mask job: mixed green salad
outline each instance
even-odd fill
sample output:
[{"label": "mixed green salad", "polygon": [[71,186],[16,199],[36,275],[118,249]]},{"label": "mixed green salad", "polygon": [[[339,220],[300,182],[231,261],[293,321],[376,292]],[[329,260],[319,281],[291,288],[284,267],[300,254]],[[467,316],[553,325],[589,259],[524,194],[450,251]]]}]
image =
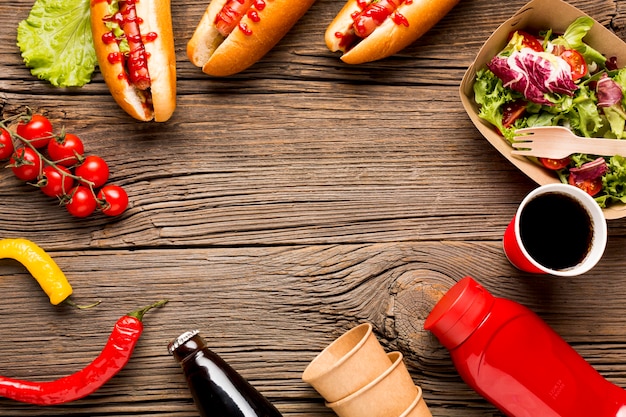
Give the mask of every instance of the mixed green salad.
[{"label": "mixed green salad", "polygon": [[[606,57],[583,41],[594,23],[591,18],[584,16],[573,21],[563,34],[556,34],[550,29],[534,34],[516,30],[510,34],[508,44],[483,68],[477,70],[476,79],[473,87],[476,101],[479,106],[479,116],[496,127],[506,140],[513,142],[516,129],[540,126],[566,126],[579,136],[613,138],[617,140],[626,140],[626,68],[618,68],[615,57]],[[626,203],[626,156],[601,157],[585,154],[576,154],[563,159],[531,158],[556,173],[562,182],[571,184],[583,189],[593,196],[602,208],[616,202]]]}]

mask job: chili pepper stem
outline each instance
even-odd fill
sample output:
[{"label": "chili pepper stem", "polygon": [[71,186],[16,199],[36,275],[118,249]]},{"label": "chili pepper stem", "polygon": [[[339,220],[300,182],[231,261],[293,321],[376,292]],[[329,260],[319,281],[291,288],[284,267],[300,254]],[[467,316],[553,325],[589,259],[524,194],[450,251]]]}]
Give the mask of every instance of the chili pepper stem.
[{"label": "chili pepper stem", "polygon": [[162,300],[150,305],[134,311],[127,314],[127,316],[133,317],[140,321],[142,321],[143,317],[145,313],[153,308],[156,308],[164,306],[169,300]]},{"label": "chili pepper stem", "polygon": [[101,302],[102,301],[97,301],[91,304],[87,305],[79,305],[69,298],[66,298],[63,302],[70,306],[79,309],[89,309],[98,306]]}]

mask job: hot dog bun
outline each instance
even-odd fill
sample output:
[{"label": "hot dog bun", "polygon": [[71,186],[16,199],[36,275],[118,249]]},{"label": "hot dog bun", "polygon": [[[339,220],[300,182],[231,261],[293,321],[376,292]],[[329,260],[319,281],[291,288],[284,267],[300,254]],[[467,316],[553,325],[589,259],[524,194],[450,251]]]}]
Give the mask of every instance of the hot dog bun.
[{"label": "hot dog bun", "polygon": [[[217,30],[214,23],[217,15],[228,0],[212,0],[203,15],[201,20],[187,46],[187,53],[191,62],[202,69],[207,74],[219,77],[233,75],[246,69],[258,61],[280,41],[313,4],[315,0],[265,0],[263,10],[257,10],[259,20],[255,21],[250,18],[248,14],[244,15],[239,25],[224,39]],[[247,27],[247,34],[239,27]]]},{"label": "hot dog bun", "polygon": [[360,41],[353,47],[345,52],[341,43],[341,38],[337,33],[346,33],[353,23],[352,14],[362,10],[357,0],[349,0],[347,2],[328,27],[325,33],[325,41],[327,46],[332,52],[343,51],[341,60],[349,64],[359,64],[382,59],[390,56],[402,50],[414,42],[428,31],[439,21],[457,4],[459,0],[412,0],[401,4],[394,13],[404,17],[409,25],[399,24],[389,17],[368,36]]},{"label": "hot dog bun", "polygon": [[121,61],[112,61],[108,58],[113,54],[119,53],[119,48],[117,42],[103,42],[103,36],[111,31],[103,19],[110,14],[107,0],[91,0],[91,25],[95,48],[100,70],[114,100],[130,115],[138,120],[163,122],[171,118],[176,106],[176,63],[173,32],[170,8],[170,0],[136,0],[135,5],[141,35],[155,34],[157,36],[143,43],[146,51],[148,72],[150,77],[150,89],[142,91],[135,87],[125,75],[126,71]]}]

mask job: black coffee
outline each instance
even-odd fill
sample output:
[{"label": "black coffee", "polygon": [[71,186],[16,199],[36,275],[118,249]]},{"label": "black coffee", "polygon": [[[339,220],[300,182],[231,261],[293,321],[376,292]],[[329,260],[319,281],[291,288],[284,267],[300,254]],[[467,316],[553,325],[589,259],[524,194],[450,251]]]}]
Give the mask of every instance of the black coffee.
[{"label": "black coffee", "polygon": [[579,264],[586,256],[590,248],[592,239],[592,221],[588,212],[579,202],[567,195],[559,193],[547,193],[533,199],[526,205],[521,214],[520,221],[520,233],[523,244],[530,256],[541,265],[554,270],[562,270]]}]

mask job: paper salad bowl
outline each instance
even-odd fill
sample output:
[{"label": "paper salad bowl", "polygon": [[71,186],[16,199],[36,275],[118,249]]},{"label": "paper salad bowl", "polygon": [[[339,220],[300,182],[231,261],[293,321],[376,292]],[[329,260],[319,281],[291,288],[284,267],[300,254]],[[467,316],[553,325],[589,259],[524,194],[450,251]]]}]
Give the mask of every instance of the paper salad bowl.
[{"label": "paper salad bowl", "polygon": [[[475,60],[466,72],[461,82],[460,91],[461,100],[466,111],[473,123],[485,138],[508,160],[539,185],[560,182],[557,176],[539,165],[524,157],[510,155],[512,148],[508,142],[500,136],[494,127],[478,117],[478,107],[474,100],[473,85],[477,69],[483,68],[506,44],[508,35],[511,31],[519,29],[534,30],[540,30],[552,28],[554,32],[564,32],[568,25],[577,18],[587,14],[561,0],[533,0],[526,4],[492,34],[480,50]],[[617,36],[596,21],[590,31],[584,39],[589,44],[608,57],[615,56],[620,67],[626,66],[626,44]],[[616,219],[626,216],[626,204],[613,204],[603,209],[606,219]]]}]

